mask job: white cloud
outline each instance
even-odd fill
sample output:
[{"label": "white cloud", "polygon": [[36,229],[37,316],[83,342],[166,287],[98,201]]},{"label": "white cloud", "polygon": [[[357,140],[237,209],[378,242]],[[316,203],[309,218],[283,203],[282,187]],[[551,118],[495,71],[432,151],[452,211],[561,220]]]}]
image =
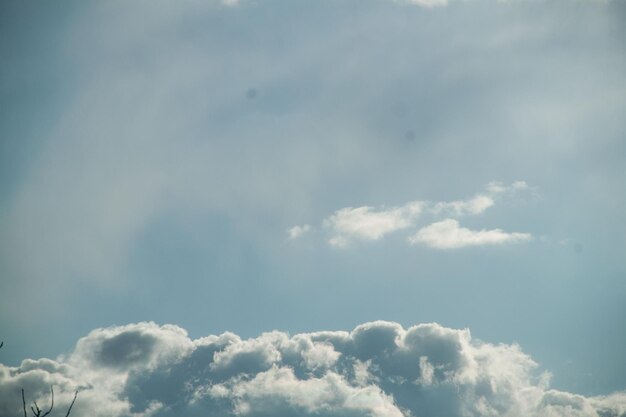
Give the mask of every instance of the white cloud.
[{"label": "white cloud", "polygon": [[307,233],[311,230],[311,226],[307,224],[303,224],[305,225],[297,225],[287,230],[287,233],[289,237],[289,239],[293,240],[298,238]]},{"label": "white cloud", "polygon": [[171,417],[183,415],[188,417],[269,416],[330,416],[408,417],[422,415],[444,415],[452,417],[599,417],[619,417],[626,411],[626,392],[617,392],[607,396],[587,397],[549,389],[549,374],[537,372],[537,364],[516,345],[492,344],[473,340],[469,331],[446,328],[435,323],[421,324],[405,329],[398,323],[379,321],[360,325],[350,332],[321,332],[290,335],[276,331],[246,340],[230,332],[191,340],[183,329],[176,326],[159,326],[151,322],[95,330],[78,342],[76,348],[67,358],[26,360],[18,367],[0,366],[0,415],[21,415],[20,389],[25,388],[27,400],[47,404],[50,384],[55,386],[55,410],[66,409],[76,388],[80,391],[73,414],[101,417]]},{"label": "white cloud", "polygon": [[331,371],[318,378],[299,379],[292,368],[275,366],[269,370],[258,374],[248,381],[232,380],[228,382],[229,388],[220,395],[231,396],[234,400],[234,413],[241,415],[274,415],[278,412],[301,415],[342,415],[346,413],[376,417],[403,417],[402,413],[394,403],[393,398],[381,391],[379,387],[372,385],[363,387],[351,385],[343,376]]},{"label": "white cloud", "polygon": [[527,233],[509,233],[505,232],[500,229],[485,230],[485,229],[477,231],[465,228],[459,226],[459,221],[452,219],[448,219],[434,223],[419,230],[416,234],[408,239],[411,244],[421,243],[437,249],[454,249],[469,246],[476,246],[511,243],[516,243],[530,240],[532,236]]},{"label": "white cloud", "polygon": [[331,245],[339,247],[344,247],[352,240],[367,240],[372,241],[377,240],[390,233],[407,228],[413,225],[422,210],[424,203],[415,201],[400,207],[394,207],[386,209],[376,210],[371,207],[366,206],[354,208],[350,207],[340,209],[328,218],[324,220],[324,225],[332,230],[334,236],[328,241]]},{"label": "white cloud", "polygon": [[312,343],[308,349],[302,351],[302,355],[304,362],[309,369],[328,368],[335,364],[339,358],[341,354],[335,351],[331,344],[324,343]]},{"label": "white cloud", "polygon": [[[427,201],[414,201],[398,207],[376,209],[368,206],[341,208],[322,222],[332,232],[327,244],[339,248],[345,248],[355,241],[376,241],[393,232],[410,228],[416,225],[416,221],[424,211],[433,215],[455,218],[480,214],[495,205],[498,196],[504,193],[510,194],[530,188],[525,181],[517,181],[508,185],[494,181],[487,184],[486,191],[466,200],[441,201],[434,203]],[[410,243],[422,242],[438,248],[448,248],[475,245],[514,242],[528,239],[531,235],[520,233],[505,233],[501,229],[473,231],[459,227],[455,220],[449,219],[423,228],[409,239]],[[302,230],[300,226],[296,226],[287,232],[294,238],[309,230]]]}]

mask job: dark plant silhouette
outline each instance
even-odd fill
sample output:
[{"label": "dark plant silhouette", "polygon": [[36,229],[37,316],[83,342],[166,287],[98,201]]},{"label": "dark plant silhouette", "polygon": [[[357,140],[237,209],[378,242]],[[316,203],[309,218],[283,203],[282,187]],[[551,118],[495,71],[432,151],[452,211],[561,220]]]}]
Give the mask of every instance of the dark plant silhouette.
[{"label": "dark plant silhouette", "polygon": [[[39,408],[38,404],[33,400],[33,406],[29,406],[32,412],[34,417],[45,417],[49,415],[52,411],[54,406],[54,393],[52,385],[50,388],[51,392],[51,401],[50,408],[45,412]],[[74,395],[73,399],[66,413],[65,417],[69,417],[72,408],[76,400],[78,394],[77,390]],[[21,391],[22,395],[23,409],[24,413],[24,417],[27,417],[26,404],[24,389],[22,387]],[[0,348],[2,348],[4,344],[2,340],[0,343]]]},{"label": "dark plant silhouette", "polygon": [[[49,415],[53,409],[54,405],[54,393],[52,385],[50,388],[51,394],[51,401],[50,408],[45,412],[42,411],[34,400],[33,403],[34,406],[30,406],[30,408],[34,417],[45,417]],[[75,402],[78,394],[77,390],[74,395],[73,399],[68,409],[65,417],[68,417]],[[24,417],[27,417],[26,404],[24,389],[22,388],[21,392],[22,392],[23,409],[24,413]]]}]

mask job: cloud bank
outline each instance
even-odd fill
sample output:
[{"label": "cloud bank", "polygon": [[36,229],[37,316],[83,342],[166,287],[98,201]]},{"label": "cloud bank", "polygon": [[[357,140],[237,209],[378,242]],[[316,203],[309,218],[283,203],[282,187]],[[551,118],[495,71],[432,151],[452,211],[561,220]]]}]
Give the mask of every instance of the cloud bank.
[{"label": "cloud bank", "polygon": [[46,404],[50,384],[55,386],[57,408],[68,404],[75,389],[80,391],[73,413],[80,415],[116,417],[145,416],[326,416],[415,417],[420,416],[477,417],[482,416],[535,417],[622,417],[626,415],[626,391],[607,396],[587,397],[549,389],[549,374],[537,372],[538,365],[516,345],[494,344],[473,340],[468,330],[449,329],[435,323],[421,324],[405,329],[397,323],[378,321],[363,324],[350,331],[325,331],[292,335],[276,331],[262,334],[255,338],[243,339],[232,332],[191,340],[184,330],[176,326],[141,323],[95,330],[80,340],[70,355],[56,359],[24,360],[19,367],[0,366],[0,416],[19,416],[21,411],[20,388],[24,388],[29,399]]}]

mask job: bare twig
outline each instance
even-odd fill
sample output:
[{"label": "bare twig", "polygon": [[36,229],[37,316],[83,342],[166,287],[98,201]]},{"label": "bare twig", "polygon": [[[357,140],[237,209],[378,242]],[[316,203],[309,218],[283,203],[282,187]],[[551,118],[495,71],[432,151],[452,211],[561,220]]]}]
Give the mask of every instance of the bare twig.
[{"label": "bare twig", "polygon": [[[32,412],[34,417],[45,417],[49,415],[52,411],[54,406],[54,391],[52,385],[50,389],[51,393],[51,404],[49,409],[42,415],[42,411],[39,407],[35,400],[33,402],[34,406],[29,406]],[[78,390],[77,390],[69,407],[65,417],[68,417],[77,398]],[[23,405],[24,417],[27,417],[25,396],[23,387],[22,390],[22,399]]]},{"label": "bare twig", "polygon": [[78,391],[76,391],[73,399],[68,409],[67,413],[65,417],[68,417],[70,414],[72,408],[77,397],[78,393]]},{"label": "bare twig", "polygon": [[51,392],[51,404],[49,410],[40,417],[46,417],[52,410],[54,406],[54,393],[52,384],[50,388]]},{"label": "bare twig", "polygon": [[24,413],[24,417],[27,417],[26,409],[26,405],[24,393],[24,389],[22,388],[21,392],[22,392],[23,407]]}]

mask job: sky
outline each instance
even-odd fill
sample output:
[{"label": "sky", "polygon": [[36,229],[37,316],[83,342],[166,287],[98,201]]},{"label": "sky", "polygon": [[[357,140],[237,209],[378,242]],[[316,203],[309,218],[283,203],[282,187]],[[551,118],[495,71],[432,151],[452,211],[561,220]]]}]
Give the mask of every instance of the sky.
[{"label": "sky", "polygon": [[[103,416],[196,416],[201,410],[219,415],[419,416],[428,415],[618,416],[626,412],[626,216],[626,3],[618,0],[304,0],[62,1],[6,0],[0,4],[0,341],[0,392],[12,399],[23,385],[44,403],[50,383],[58,387],[61,406],[79,389],[76,411],[100,409]],[[14,415],[22,404],[0,400],[0,415]]]}]

